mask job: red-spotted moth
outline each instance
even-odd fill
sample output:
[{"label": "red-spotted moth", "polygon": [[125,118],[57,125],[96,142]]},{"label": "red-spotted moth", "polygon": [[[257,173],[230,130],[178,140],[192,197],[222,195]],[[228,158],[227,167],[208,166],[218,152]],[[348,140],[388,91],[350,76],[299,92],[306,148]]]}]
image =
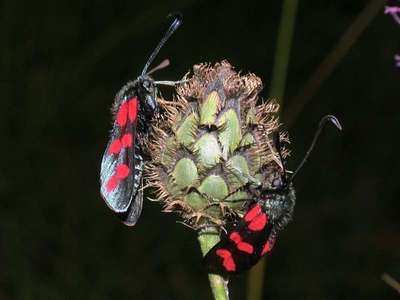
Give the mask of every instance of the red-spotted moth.
[{"label": "red-spotted moth", "polygon": [[222,232],[221,240],[207,253],[203,260],[203,264],[210,273],[220,274],[225,276],[233,274],[237,274],[248,270],[254,265],[266,254],[272,249],[279,231],[283,229],[292,218],[296,198],[293,183],[294,178],[309,156],[324,126],[328,121],[333,123],[340,131],[342,128],[336,117],[328,115],[321,120],[317,131],[307,153],[294,173],[288,178],[280,148],[279,136],[275,140],[275,148],[277,149],[283,168],[281,174],[277,174],[272,182],[271,186],[266,187],[261,183],[250,177],[248,179],[251,184],[255,184],[257,187],[254,192],[254,197],[249,202],[247,211],[242,218],[240,218],[230,226],[226,232]]},{"label": "red-spotted moth", "polygon": [[117,94],[112,108],[113,116],[113,126],[110,134],[110,138],[103,156],[100,174],[101,194],[106,204],[121,220],[125,224],[129,226],[135,225],[141,213],[143,200],[142,181],[142,174],[144,165],[142,152],[143,146],[143,140],[148,132],[149,124],[158,111],[157,94],[157,85],[174,85],[180,82],[164,81],[154,81],[149,75],[156,70],[166,67],[169,63],[168,59],[147,73],[147,71],[159,51],[171,35],[182,23],[182,16],[177,14],[169,28],[149,58],[140,76],[136,80],[126,83]]}]

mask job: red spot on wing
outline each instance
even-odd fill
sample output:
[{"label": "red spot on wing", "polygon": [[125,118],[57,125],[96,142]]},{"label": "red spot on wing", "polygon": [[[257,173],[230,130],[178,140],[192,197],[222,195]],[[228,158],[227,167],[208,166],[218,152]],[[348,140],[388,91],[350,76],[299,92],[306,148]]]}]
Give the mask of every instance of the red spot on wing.
[{"label": "red spot on wing", "polygon": [[137,97],[134,97],[130,99],[128,103],[128,113],[129,119],[132,123],[136,121],[138,108],[138,102]]},{"label": "red spot on wing", "polygon": [[128,166],[125,164],[121,164],[117,166],[116,171],[114,176],[119,179],[124,179],[128,176],[130,171]]},{"label": "red spot on wing", "polygon": [[249,254],[252,254],[254,250],[252,245],[248,243],[244,242],[241,242],[237,244],[237,249],[243,252],[245,252]]},{"label": "red spot on wing", "polygon": [[231,233],[229,237],[236,245],[237,249],[243,252],[245,252],[251,254],[252,254],[254,250],[252,245],[246,242],[243,242],[241,237],[239,233],[236,231],[235,231]]},{"label": "red spot on wing", "polygon": [[269,240],[265,243],[265,244],[261,253],[261,255],[264,255],[272,249],[272,245]]},{"label": "red spot on wing", "polygon": [[254,218],[248,225],[248,229],[252,231],[259,231],[263,230],[267,223],[267,215],[264,213],[262,213],[262,214]]},{"label": "red spot on wing", "polygon": [[128,176],[130,172],[129,167],[125,164],[121,164],[117,166],[117,167],[114,175],[110,177],[106,184],[106,188],[107,192],[112,192],[118,185],[120,181],[124,179]]},{"label": "red spot on wing", "polygon": [[114,176],[113,176],[107,181],[106,186],[107,193],[108,192],[110,192],[114,190],[117,186],[119,182],[119,179]]},{"label": "red spot on wing", "polygon": [[257,203],[245,214],[244,219],[246,222],[250,222],[251,221],[257,216],[262,213],[262,211],[261,206]]},{"label": "red spot on wing", "polygon": [[124,127],[126,125],[128,116],[128,103],[126,102],[124,102],[120,107],[117,113],[117,119],[116,117],[117,123],[120,127]]},{"label": "red spot on wing", "polygon": [[224,268],[228,271],[235,271],[236,269],[236,265],[232,257],[232,255],[230,251],[225,249],[219,249],[217,250],[216,251],[216,255],[222,258],[223,260],[223,264]]},{"label": "red spot on wing", "polygon": [[133,137],[132,134],[128,133],[127,133],[122,136],[121,141],[122,146],[126,148],[131,146],[133,141]]},{"label": "red spot on wing", "polygon": [[217,256],[222,257],[220,258],[224,258],[231,257],[231,254],[229,250],[223,249],[217,249],[216,252]]},{"label": "red spot on wing", "polygon": [[109,153],[112,154],[118,154],[120,151],[122,146],[120,140],[117,139],[115,140],[110,144],[109,149]]},{"label": "red spot on wing", "polygon": [[121,150],[122,147],[127,148],[131,146],[133,142],[133,138],[132,134],[128,133],[127,133],[123,135],[121,139],[117,139],[115,140],[110,144],[108,152],[111,154],[118,154]]},{"label": "red spot on wing", "polygon": [[234,240],[234,243],[239,243],[241,241],[241,237],[240,234],[236,231],[235,231],[231,233],[229,237],[233,242]]}]

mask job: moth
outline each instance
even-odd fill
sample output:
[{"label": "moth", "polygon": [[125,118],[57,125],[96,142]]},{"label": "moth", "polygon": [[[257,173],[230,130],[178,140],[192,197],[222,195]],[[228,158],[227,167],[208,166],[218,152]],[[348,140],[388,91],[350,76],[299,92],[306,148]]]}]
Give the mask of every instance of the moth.
[{"label": "moth", "polygon": [[180,83],[171,81],[154,81],[149,75],[155,71],[165,67],[170,63],[165,59],[160,65],[147,72],[149,67],[165,43],[182,23],[182,18],[181,14],[175,14],[173,21],[161,40],[149,57],[140,76],[124,85],[116,95],[112,108],[113,122],[109,140],[102,159],[100,174],[100,189],[101,195],[107,205],[120,219],[126,225],[131,226],[135,225],[142,211],[143,197],[142,185],[144,164],[143,157],[143,143],[149,128],[149,123],[153,120],[159,109],[157,98],[157,85],[169,85],[173,86]]},{"label": "moth", "polygon": [[241,273],[248,270],[253,266],[265,255],[271,251],[275,243],[278,233],[289,223],[292,218],[296,199],[295,192],[293,185],[293,180],[308,158],[323,128],[327,122],[331,122],[340,130],[342,129],[341,125],[336,117],[328,115],[321,119],[319,126],[315,134],[312,142],[305,156],[290,178],[287,174],[282,156],[279,135],[275,137],[275,145],[283,167],[283,171],[277,174],[273,180],[271,186],[266,187],[261,183],[249,177],[249,181],[257,186],[254,192],[254,195],[247,205],[247,210],[244,215],[231,225],[227,231],[222,232],[221,240],[207,253],[203,259],[203,263],[209,273],[219,274],[225,276]]}]

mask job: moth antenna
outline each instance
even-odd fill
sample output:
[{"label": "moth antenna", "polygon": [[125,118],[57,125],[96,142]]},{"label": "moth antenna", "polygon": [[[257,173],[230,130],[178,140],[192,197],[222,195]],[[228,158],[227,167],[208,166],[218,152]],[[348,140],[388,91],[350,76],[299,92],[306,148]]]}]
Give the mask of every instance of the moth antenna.
[{"label": "moth antenna", "polygon": [[168,67],[170,64],[170,63],[169,59],[166,59],[164,60],[158,65],[152,69],[148,72],[147,73],[146,75],[149,75],[153,73],[158,70]]},{"label": "moth antenna", "polygon": [[335,116],[331,115],[327,115],[322,118],[320,122],[317,130],[314,135],[314,137],[311,144],[308,149],[303,159],[297,168],[294,172],[290,179],[292,182],[298,172],[303,166],[309,157],[323,129],[328,122],[330,122],[335,125],[337,129],[342,130],[342,127],[339,121]]},{"label": "moth antenna", "polygon": [[145,67],[144,67],[141,76],[145,75],[147,72],[148,67],[149,67],[165,43],[175,31],[182,23],[182,16],[180,13],[176,13],[172,15],[171,14],[167,16],[170,17],[174,17],[174,20],[166,32],[163,37],[150,56],[146,63]]}]

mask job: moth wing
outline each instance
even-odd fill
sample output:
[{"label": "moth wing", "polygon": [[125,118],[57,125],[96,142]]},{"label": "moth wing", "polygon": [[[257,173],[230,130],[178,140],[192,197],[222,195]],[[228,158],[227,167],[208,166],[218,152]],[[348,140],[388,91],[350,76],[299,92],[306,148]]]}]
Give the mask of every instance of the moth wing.
[{"label": "moth wing", "polygon": [[[141,182],[143,163],[141,156],[136,153],[140,149],[136,140],[137,115],[138,111],[138,101],[137,97],[133,97],[122,102],[118,108],[108,144],[102,159],[100,176],[101,194],[108,207],[115,213],[126,213],[131,206],[131,211],[140,211],[142,203],[138,203],[133,205],[139,207],[133,210],[132,203],[133,199],[141,200],[142,198],[137,198],[138,190]],[[140,157],[140,162],[135,161]]]},{"label": "moth wing", "polygon": [[206,255],[203,260],[203,264],[209,273],[219,274],[224,276],[241,273],[248,270],[258,262],[272,247],[270,240],[272,228],[272,224],[268,222],[268,217],[265,211],[256,203],[250,207],[249,211],[233,226],[226,233],[222,234],[221,239]]},{"label": "moth wing", "polygon": [[130,204],[126,212],[122,213],[117,213],[117,215],[121,221],[122,222],[126,225],[129,226],[134,226],[140,216],[142,210],[143,200],[143,179],[141,175],[142,169],[142,167],[140,173],[141,178],[141,182],[134,199]]}]

